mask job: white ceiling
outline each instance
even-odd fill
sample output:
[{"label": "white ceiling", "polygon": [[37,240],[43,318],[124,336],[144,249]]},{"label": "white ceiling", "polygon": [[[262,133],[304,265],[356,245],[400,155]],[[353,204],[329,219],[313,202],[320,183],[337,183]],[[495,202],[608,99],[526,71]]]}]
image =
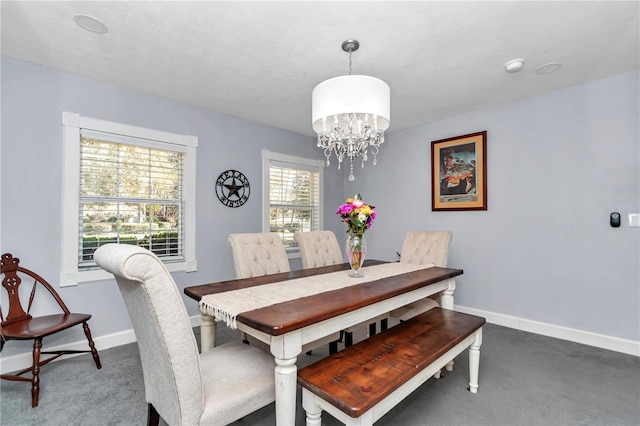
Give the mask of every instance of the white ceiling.
[{"label": "white ceiling", "polygon": [[[311,135],[311,93],[315,85],[328,78],[348,74],[348,54],[340,49],[345,39],[359,39],[361,48],[353,54],[353,74],[371,75],[385,80],[392,88],[390,131],[411,127],[491,105],[506,102],[640,68],[640,1],[581,1],[517,1],[503,2],[413,1],[409,2],[313,1],[168,1],[2,1],[1,54],[291,131]],[[100,19],[110,28],[106,34],[94,34],[78,27],[72,18],[77,14],[87,14]],[[504,62],[519,57],[527,59],[523,70],[515,74],[505,73]],[[536,74],[535,68],[549,62],[562,62],[560,71],[544,75]]]}]

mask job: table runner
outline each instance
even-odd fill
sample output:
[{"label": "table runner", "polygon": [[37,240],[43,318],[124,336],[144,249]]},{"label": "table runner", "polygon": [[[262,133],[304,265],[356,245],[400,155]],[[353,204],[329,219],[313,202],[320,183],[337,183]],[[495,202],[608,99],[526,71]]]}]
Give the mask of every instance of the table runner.
[{"label": "table runner", "polygon": [[413,264],[397,262],[370,266],[363,268],[364,276],[359,278],[348,277],[348,270],[300,278],[225,292],[203,296],[199,304],[201,313],[212,316],[218,321],[223,320],[231,328],[237,328],[236,317],[240,313],[296,299],[360,284],[371,281],[433,267],[433,264]]}]

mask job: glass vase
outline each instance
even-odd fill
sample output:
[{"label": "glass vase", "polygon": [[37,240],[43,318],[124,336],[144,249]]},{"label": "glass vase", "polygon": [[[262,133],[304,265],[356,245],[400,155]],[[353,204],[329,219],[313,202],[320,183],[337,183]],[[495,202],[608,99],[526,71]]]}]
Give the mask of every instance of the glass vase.
[{"label": "glass vase", "polygon": [[351,277],[361,277],[365,274],[362,273],[362,267],[365,257],[367,248],[367,244],[363,234],[352,233],[348,233],[347,239],[345,245],[346,252],[351,269],[348,275]]}]

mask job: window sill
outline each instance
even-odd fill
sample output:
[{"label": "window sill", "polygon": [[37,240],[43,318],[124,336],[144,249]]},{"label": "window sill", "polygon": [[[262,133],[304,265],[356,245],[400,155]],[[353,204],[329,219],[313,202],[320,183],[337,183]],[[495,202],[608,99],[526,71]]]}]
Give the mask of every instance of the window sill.
[{"label": "window sill", "polygon": [[299,249],[296,248],[296,249],[287,250],[287,255],[288,259],[300,259],[301,257]]},{"label": "window sill", "polygon": [[[114,278],[114,275],[102,269],[92,269],[90,270],[85,270],[74,273],[72,272],[64,274],[62,278],[61,287],[72,286],[87,282],[102,281],[109,280]],[[193,272],[197,271],[197,261],[185,261],[181,262],[164,263],[165,266],[169,272]]]}]

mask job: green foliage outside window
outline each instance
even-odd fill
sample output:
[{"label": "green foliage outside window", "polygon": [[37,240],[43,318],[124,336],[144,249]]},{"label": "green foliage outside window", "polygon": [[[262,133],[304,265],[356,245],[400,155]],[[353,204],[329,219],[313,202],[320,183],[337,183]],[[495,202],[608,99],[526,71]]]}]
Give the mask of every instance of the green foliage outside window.
[{"label": "green foliage outside window", "polygon": [[98,247],[110,243],[115,243],[136,245],[142,247],[151,251],[158,256],[164,256],[179,255],[178,231],[172,232],[163,232],[144,235],[140,238],[135,235],[123,235],[119,238],[114,235],[97,236],[83,237],[82,261],[91,261],[93,258],[93,254]]}]

